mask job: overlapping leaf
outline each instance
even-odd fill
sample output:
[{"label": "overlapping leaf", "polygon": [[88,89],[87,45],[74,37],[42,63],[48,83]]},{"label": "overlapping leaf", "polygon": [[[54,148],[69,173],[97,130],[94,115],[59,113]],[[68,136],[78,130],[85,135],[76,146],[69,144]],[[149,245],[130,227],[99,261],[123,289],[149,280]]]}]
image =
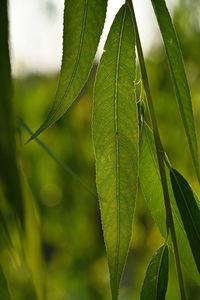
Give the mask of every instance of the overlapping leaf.
[{"label": "overlapping leaf", "polygon": [[187,137],[193,161],[194,166],[196,171],[199,182],[200,182],[200,176],[198,159],[197,148],[197,143],[193,113],[190,92],[184,68],[183,60],[182,55],[177,37],[167,8],[164,0],[151,0],[153,5],[163,39],[164,43],[170,68],[171,75],[177,98],[182,119]]},{"label": "overlapping leaf", "polygon": [[185,229],[193,254],[197,267],[200,274],[200,210],[195,199],[192,189],[188,183],[181,174],[174,169],[170,170],[170,176],[173,190],[176,201],[182,220]]},{"label": "overlapping leaf", "polygon": [[165,244],[157,250],[155,254],[153,256],[148,267],[144,281],[141,293],[141,300],[164,300],[167,288],[168,280],[168,248],[166,244]]},{"label": "overlapping leaf", "polygon": [[96,159],[96,168],[97,186],[100,203],[102,221],[104,234],[104,238],[107,250],[108,260],[110,273],[111,287],[113,300],[117,299],[119,285],[127,254],[131,237],[132,227],[132,222],[136,193],[137,187],[138,165],[138,130],[137,109],[134,91],[135,69],[135,43],[134,30],[130,11],[128,6],[124,5],[118,13],[111,28],[99,66],[96,79],[94,99],[93,118],[93,136]]},{"label": "overlapping leaf", "polygon": [[30,140],[55,123],[65,112],[71,105],[78,95],[86,80],[89,74],[99,42],[105,19],[106,14],[107,0],[65,0],[64,21],[63,46],[63,53],[62,64],[59,82],[54,102],[45,121]]},{"label": "overlapping leaf", "polygon": [[5,277],[1,266],[0,267],[0,300],[11,300],[10,294],[9,293],[7,282]]},{"label": "overlapping leaf", "polygon": [[[155,221],[158,226],[161,233],[164,238],[166,235],[166,225],[165,210],[163,194],[159,172],[157,159],[153,136],[152,132],[146,124],[144,123],[141,142],[140,147],[140,181],[142,190],[147,202],[150,211]],[[179,250],[179,253],[182,264],[185,265],[188,271],[195,281],[199,284],[200,278],[188,241],[181,218],[173,193],[170,181],[170,176],[169,171],[170,170],[166,169],[166,173],[167,177],[169,192],[173,215]],[[184,251],[180,250],[184,249]]]},{"label": "overlapping leaf", "polygon": [[5,195],[12,207],[15,214],[17,214],[23,222],[23,205],[22,194],[20,184],[20,177],[18,169],[17,162],[15,139],[15,131],[14,116],[12,106],[11,78],[10,63],[8,43],[8,29],[7,6],[7,0],[1,0],[0,17],[0,81],[1,85],[0,92],[0,179],[2,182]]}]

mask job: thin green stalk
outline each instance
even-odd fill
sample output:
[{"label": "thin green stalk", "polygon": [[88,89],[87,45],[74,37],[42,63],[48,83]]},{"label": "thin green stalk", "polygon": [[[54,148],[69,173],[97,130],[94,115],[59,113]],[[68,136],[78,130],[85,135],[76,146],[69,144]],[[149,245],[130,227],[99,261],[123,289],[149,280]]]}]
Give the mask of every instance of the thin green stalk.
[{"label": "thin green stalk", "polygon": [[141,72],[143,83],[148,103],[153,128],[154,140],[155,142],[161,179],[164,198],[166,212],[166,216],[167,234],[170,229],[174,251],[177,271],[180,290],[182,300],[186,300],[186,296],[184,286],[183,278],[179,256],[174,224],[172,213],[168,188],[167,183],[165,168],[164,161],[164,152],[160,137],[155,113],[151,93],[148,78],[145,65],[143,53],[139,35],[137,24],[134,11],[133,5],[131,0],[129,0],[130,9],[131,9],[135,29],[136,39],[136,43]]},{"label": "thin green stalk", "polygon": [[[34,140],[48,153],[50,157],[56,161],[69,175],[80,184],[91,194],[95,197],[96,197],[96,195],[94,191],[84,182],[82,180],[79,176],[75,173],[66,165],[45,145],[39,138],[35,137],[35,139]],[[33,133],[32,131],[26,124],[23,120],[19,118],[18,121],[21,126],[31,135],[33,135]]]}]

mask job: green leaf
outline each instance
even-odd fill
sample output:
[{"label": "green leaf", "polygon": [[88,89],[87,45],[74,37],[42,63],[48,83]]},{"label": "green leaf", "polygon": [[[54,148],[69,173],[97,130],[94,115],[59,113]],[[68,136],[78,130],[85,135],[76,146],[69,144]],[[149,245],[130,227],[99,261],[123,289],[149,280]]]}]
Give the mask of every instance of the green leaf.
[{"label": "green leaf", "polygon": [[11,298],[8,290],[7,281],[2,270],[1,264],[0,266],[0,300],[11,300]]},{"label": "green leaf", "polygon": [[170,170],[170,176],[173,190],[176,201],[182,220],[191,248],[199,272],[200,274],[200,210],[195,199],[192,189],[188,183],[181,174],[174,169]]},{"label": "green leaf", "polygon": [[22,178],[22,182],[24,198],[24,207],[26,212],[24,220],[23,245],[23,250],[25,257],[26,264],[31,273],[31,277],[36,291],[38,300],[45,300],[45,281],[46,273],[44,260],[42,252],[42,242],[41,227],[39,215],[36,208],[34,199],[26,178],[21,167]]},{"label": "green leaf", "polygon": [[168,60],[173,83],[178,102],[181,115],[187,137],[193,161],[194,167],[199,181],[200,183],[200,176],[198,159],[197,142],[195,128],[192,106],[190,92],[184,68],[183,60],[181,51],[177,37],[167,8],[164,0],[151,0],[152,2],[157,19],[163,39],[167,55]]},{"label": "green leaf", "polygon": [[13,110],[12,103],[12,95],[11,76],[10,63],[8,41],[8,27],[7,4],[7,0],[1,0],[0,7],[1,5],[0,14],[0,39],[1,43],[0,48],[0,81],[1,85],[0,92],[0,179],[2,183],[4,193],[9,202],[12,207],[15,214],[23,221],[23,202],[21,189],[20,182],[20,177],[18,169],[16,152],[15,133],[15,126]]},{"label": "green leaf", "polygon": [[41,126],[29,140],[29,141],[38,135],[43,131],[55,123],[68,109],[76,98],[87,79],[93,62],[104,24],[106,14],[107,0],[65,0],[64,21],[63,46],[63,56],[59,82],[54,102],[45,121]]},{"label": "green leaf", "polygon": [[135,38],[131,15],[128,5],[123,5],[116,16],[110,31],[98,69],[95,87],[93,115],[93,136],[96,159],[96,177],[105,242],[107,251],[110,274],[111,288],[113,300],[117,300],[119,286],[122,273],[125,264],[132,232],[132,222],[137,188],[138,166],[138,124],[136,100],[134,91],[135,69]]},{"label": "green leaf", "polygon": [[153,256],[148,267],[144,281],[141,293],[141,300],[164,300],[167,288],[168,280],[168,248],[166,244],[159,248]]},{"label": "green leaf", "polygon": [[[144,124],[140,146],[140,164],[139,168],[140,172],[140,178],[141,188],[147,202],[150,211],[163,237],[166,237],[166,217],[164,201],[163,194],[159,172],[157,159],[155,146],[154,142],[153,133],[145,122]],[[186,268],[190,274],[193,279],[199,284],[200,278],[190,247],[179,212],[178,208],[175,201],[171,184],[170,176],[168,168],[166,168],[166,173],[168,184],[169,193],[171,204],[174,222],[178,245],[180,258],[182,263]]]}]

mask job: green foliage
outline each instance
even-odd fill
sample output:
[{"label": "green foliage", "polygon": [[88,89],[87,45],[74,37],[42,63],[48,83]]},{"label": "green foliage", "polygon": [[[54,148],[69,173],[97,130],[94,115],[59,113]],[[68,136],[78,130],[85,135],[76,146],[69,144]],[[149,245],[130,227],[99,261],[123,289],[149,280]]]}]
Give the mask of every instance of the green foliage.
[{"label": "green foliage", "polygon": [[[139,173],[140,177],[141,188],[147,202],[148,207],[155,221],[158,226],[161,233],[165,238],[166,234],[166,221],[163,194],[161,183],[156,155],[156,151],[153,139],[153,134],[148,125],[144,124],[143,132],[141,140],[140,149],[140,169]],[[171,203],[174,220],[175,228],[178,244],[180,251],[180,257],[181,261],[186,267],[188,271],[193,278],[198,283],[200,279],[193,257],[183,225],[176,202],[174,198],[172,188],[170,182],[170,176],[168,168],[166,169],[169,192]],[[182,248],[185,251],[181,251]]]},{"label": "green foliage", "polygon": [[138,164],[138,123],[136,101],[134,93],[135,69],[135,52],[134,48],[135,42],[133,25],[130,11],[128,6],[124,5],[117,14],[110,31],[98,69],[95,86],[93,116],[93,134],[96,162],[97,186],[101,210],[103,228],[111,279],[111,286],[113,299],[117,299],[118,290],[122,272],[127,255],[131,237],[133,213],[134,209],[137,188]]},{"label": "green foliage", "polygon": [[165,295],[167,290],[168,278],[168,250],[167,243],[159,248],[153,256],[148,267],[144,281],[141,293],[141,300],[147,300],[145,299],[154,300],[161,300],[165,299]]},{"label": "green foliage", "polygon": [[[160,244],[161,236],[152,239],[146,222],[149,217],[142,204],[141,189],[153,218],[165,240],[165,244],[159,248],[152,258],[147,270],[141,293],[141,299],[173,299],[172,284],[169,284],[167,295],[168,275],[168,241],[175,258],[181,299],[198,299],[198,291],[200,264],[200,245],[199,200],[189,184],[173,167],[168,158],[168,149],[166,141],[171,139],[171,135],[167,136],[167,132],[170,127],[168,120],[173,105],[156,103],[156,109],[152,99],[155,91],[150,87],[132,0],[127,0],[117,14],[111,27],[100,62],[97,73],[92,69],[90,82],[83,88],[90,72],[105,20],[107,1],[90,0],[78,1],[66,0],[64,12],[63,53],[61,72],[54,102],[47,117],[34,135],[29,128],[21,119],[19,123],[46,152],[42,153],[34,144],[30,148],[24,147],[17,136],[14,112],[8,42],[7,0],[0,0],[0,38],[1,42],[0,55],[0,81],[3,87],[0,91],[0,185],[0,196],[2,200],[0,204],[0,259],[4,272],[0,269],[0,290],[2,299],[10,299],[5,278],[6,276],[13,300],[31,299],[79,299],[107,299],[108,289],[104,288],[108,283],[102,236],[98,223],[97,195],[94,191],[94,159],[96,164],[96,180],[104,239],[108,261],[112,299],[117,300],[121,278],[124,270],[129,248],[131,249],[130,261],[134,258],[133,264],[129,263],[124,282],[130,279],[130,271],[135,284],[139,277],[143,277],[137,269],[138,257],[144,262],[146,258],[137,243],[143,237],[151,241],[150,245],[144,242],[143,248],[149,247],[150,253]],[[152,0],[153,5],[163,39],[181,115],[197,176],[200,181],[197,152],[197,143],[191,99],[178,40],[168,11],[164,1]],[[18,114],[30,122],[41,121],[55,83],[55,79],[36,79],[31,76],[24,81],[25,88],[21,89],[14,101],[21,104]],[[45,139],[45,143],[37,138],[39,134],[52,125],[66,112],[78,95],[82,102],[72,108],[65,119],[60,120]],[[92,128],[93,134],[94,154],[92,150],[92,138],[89,132],[90,122],[92,90],[95,78]],[[163,90],[167,73],[162,70],[162,77],[151,68],[150,74],[156,78]],[[168,127],[163,135],[162,122],[157,122],[157,113],[159,104]],[[132,227],[136,196],[141,210],[135,218],[133,244],[131,243]],[[139,97],[136,81],[136,46],[139,61],[138,65],[141,75]],[[170,265],[169,281],[175,279],[175,273]],[[130,294],[122,289],[120,296],[127,300]],[[60,137],[60,143],[52,142]],[[147,123],[152,123],[152,132]],[[178,115],[176,109],[172,118]],[[175,158],[172,165],[178,163]],[[133,296],[139,299],[139,293]],[[20,86],[16,79],[16,87]],[[23,229],[19,225],[20,218]],[[181,139],[185,135],[181,132]],[[138,179],[140,184],[138,193]]]},{"label": "green foliage", "polygon": [[200,250],[199,252],[200,246],[200,206],[197,202],[190,186],[183,176],[174,169],[170,169],[170,176],[173,190],[176,201],[182,220],[189,242],[191,247],[196,264],[200,274]]},{"label": "green foliage", "polygon": [[197,142],[195,128],[192,106],[190,92],[185,72],[184,67],[181,50],[179,44],[172,22],[167,8],[164,0],[151,0],[154,8],[157,19],[163,39],[168,60],[173,83],[175,90],[183,123],[187,137],[194,165],[199,182],[200,182],[200,174],[199,170]]},{"label": "green foliage", "polygon": [[76,0],[65,1],[64,22],[63,43],[63,54],[61,72],[55,99],[52,107],[45,121],[37,131],[32,138],[38,135],[57,121],[65,112],[69,108],[80,92],[89,75],[100,38],[102,31],[105,19],[107,3],[107,0],[86,0],[82,1]]},{"label": "green foliage", "polygon": [[0,300],[11,300],[11,299],[8,288],[6,279],[3,272],[1,265],[0,267]]}]

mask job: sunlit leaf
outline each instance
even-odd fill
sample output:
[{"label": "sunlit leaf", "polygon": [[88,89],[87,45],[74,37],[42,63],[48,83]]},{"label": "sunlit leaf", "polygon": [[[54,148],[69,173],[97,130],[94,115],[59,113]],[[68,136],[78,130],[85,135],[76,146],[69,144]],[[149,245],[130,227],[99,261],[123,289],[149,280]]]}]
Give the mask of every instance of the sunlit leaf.
[{"label": "sunlit leaf", "polygon": [[190,92],[184,68],[183,60],[182,55],[177,37],[167,8],[164,0],[151,0],[153,5],[165,46],[171,74],[173,83],[175,90],[183,123],[184,125],[194,165],[197,175],[199,182],[200,180],[200,176],[198,159],[197,148],[197,142],[196,137],[194,120],[191,99]]},{"label": "sunlit leaf", "polygon": [[166,244],[165,244],[157,250],[155,254],[153,256],[148,267],[144,281],[141,293],[141,300],[164,300],[167,288],[168,280],[168,248]]},{"label": "sunlit leaf", "polygon": [[0,300],[11,300],[11,298],[8,290],[7,281],[3,273],[2,268],[0,265]]},{"label": "sunlit leaf", "polygon": [[[165,208],[163,194],[159,172],[155,147],[154,142],[153,134],[149,127],[144,123],[141,142],[140,147],[140,179],[141,187],[149,208],[154,219],[163,237],[166,237],[166,227]],[[186,267],[188,271],[195,281],[199,284],[200,278],[188,241],[175,199],[174,198],[173,191],[171,185],[170,176],[168,168],[166,168],[166,172],[168,184],[169,192],[173,215],[178,244],[180,258],[182,263]]]},{"label": "sunlit leaf", "polygon": [[133,214],[137,187],[138,165],[138,130],[137,109],[134,91],[135,67],[135,43],[134,32],[131,15],[128,6],[124,4],[118,13],[114,21],[109,34],[98,70],[96,80],[94,98],[93,121],[93,136],[96,159],[96,166],[97,186],[100,204],[104,236],[107,251],[110,274],[111,286],[113,300],[117,300],[120,280],[126,259],[131,238]]},{"label": "sunlit leaf", "polygon": [[182,220],[185,229],[193,254],[197,267],[200,274],[200,210],[195,199],[192,189],[188,183],[181,174],[174,169],[173,168],[170,172],[171,181],[174,194],[176,201]]},{"label": "sunlit leaf", "polygon": [[66,111],[71,105],[76,98],[87,79],[93,62],[104,24],[106,14],[107,0],[65,0],[64,21],[63,46],[63,56],[59,82],[54,102],[45,121],[30,140],[55,123]]},{"label": "sunlit leaf", "polygon": [[15,136],[14,116],[12,106],[12,97],[11,76],[10,63],[8,41],[8,29],[7,6],[7,1],[2,0],[0,6],[0,74],[0,81],[1,85],[0,92],[0,179],[2,182],[4,192],[6,197],[10,203],[12,207],[15,214],[18,215],[22,222],[23,219],[23,203],[21,190],[20,185],[20,179],[18,170],[16,153]]}]

